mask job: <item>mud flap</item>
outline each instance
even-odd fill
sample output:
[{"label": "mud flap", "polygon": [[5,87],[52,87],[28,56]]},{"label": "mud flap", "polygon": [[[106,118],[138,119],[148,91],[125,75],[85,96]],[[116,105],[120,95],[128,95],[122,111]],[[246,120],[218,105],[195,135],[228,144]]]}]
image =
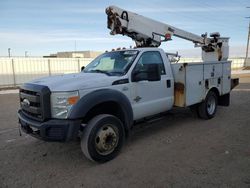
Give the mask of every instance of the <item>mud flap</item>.
[{"label": "mud flap", "polygon": [[239,86],[239,78],[232,78],[231,81],[231,90],[237,86],[238,84]]}]

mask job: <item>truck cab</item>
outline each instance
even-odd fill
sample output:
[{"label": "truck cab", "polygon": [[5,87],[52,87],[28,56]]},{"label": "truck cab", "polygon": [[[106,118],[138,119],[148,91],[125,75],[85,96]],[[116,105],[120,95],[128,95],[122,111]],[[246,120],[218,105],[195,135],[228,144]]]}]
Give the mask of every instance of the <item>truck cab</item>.
[{"label": "truck cab", "polygon": [[[203,119],[209,119],[215,116],[217,104],[225,105],[229,105],[229,93],[231,89],[230,80],[231,73],[230,62],[219,62],[199,63],[195,65],[181,64],[172,65],[167,56],[163,50],[159,48],[136,48],[134,49],[125,49],[106,52],[96,58],[79,73],[53,76],[37,79],[25,84],[20,87],[20,104],[21,108],[18,112],[19,122],[23,131],[35,137],[48,141],[68,141],[80,136],[81,138],[81,148],[85,156],[89,159],[98,162],[105,162],[112,159],[118,154],[134,123],[138,120],[170,110],[173,106],[190,107]],[[190,66],[197,66],[192,70]],[[194,75],[199,73],[199,77]]]}]

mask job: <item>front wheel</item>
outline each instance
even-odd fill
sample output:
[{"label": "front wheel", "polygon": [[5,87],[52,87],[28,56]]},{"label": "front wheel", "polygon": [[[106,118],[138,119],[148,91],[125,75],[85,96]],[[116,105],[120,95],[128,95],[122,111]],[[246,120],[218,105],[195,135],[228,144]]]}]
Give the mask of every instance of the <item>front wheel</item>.
[{"label": "front wheel", "polygon": [[93,161],[94,161],[102,163],[111,160],[117,156],[122,147],[124,142],[125,136],[123,125],[121,121],[116,117],[112,115],[106,114],[96,115],[93,119],[92,118],[84,130],[83,135],[81,141],[81,147],[82,151],[87,158]]},{"label": "front wheel", "polygon": [[197,111],[198,109],[198,116],[203,119],[210,119],[214,117],[216,113],[218,100],[217,94],[212,91],[209,91],[207,95],[205,100],[199,105]]}]

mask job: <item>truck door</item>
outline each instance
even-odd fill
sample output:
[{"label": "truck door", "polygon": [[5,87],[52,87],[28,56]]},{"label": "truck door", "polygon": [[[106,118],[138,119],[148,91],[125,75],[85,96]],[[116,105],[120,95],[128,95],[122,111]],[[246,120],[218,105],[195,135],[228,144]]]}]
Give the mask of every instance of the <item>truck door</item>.
[{"label": "truck door", "polygon": [[139,119],[148,116],[163,112],[172,108],[173,103],[174,99],[173,94],[173,80],[172,75],[167,75],[163,61],[160,52],[156,51],[147,51],[142,54],[134,68],[133,72],[134,71],[142,69],[147,64],[159,64],[161,73],[161,81],[149,81],[145,80],[136,82],[131,82],[131,90],[132,102],[134,113],[134,119]]}]

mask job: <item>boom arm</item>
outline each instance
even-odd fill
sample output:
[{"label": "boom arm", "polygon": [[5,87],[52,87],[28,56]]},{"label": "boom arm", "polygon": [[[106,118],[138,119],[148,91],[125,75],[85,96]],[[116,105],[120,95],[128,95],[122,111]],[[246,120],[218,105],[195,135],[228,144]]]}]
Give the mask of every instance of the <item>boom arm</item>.
[{"label": "boom arm", "polygon": [[219,33],[214,33],[209,36],[212,38],[208,38],[206,33],[200,36],[177,28],[145,17],[129,11],[127,11],[115,6],[111,6],[106,9],[106,13],[108,17],[108,23],[107,27],[111,30],[110,34],[113,35],[120,34],[125,35],[132,38],[135,42],[137,47],[159,47],[163,41],[171,40],[172,35],[192,42],[195,44],[195,47],[201,47],[203,51],[202,56],[203,60],[207,61],[220,60],[227,60],[228,56],[228,38],[221,38]]}]

